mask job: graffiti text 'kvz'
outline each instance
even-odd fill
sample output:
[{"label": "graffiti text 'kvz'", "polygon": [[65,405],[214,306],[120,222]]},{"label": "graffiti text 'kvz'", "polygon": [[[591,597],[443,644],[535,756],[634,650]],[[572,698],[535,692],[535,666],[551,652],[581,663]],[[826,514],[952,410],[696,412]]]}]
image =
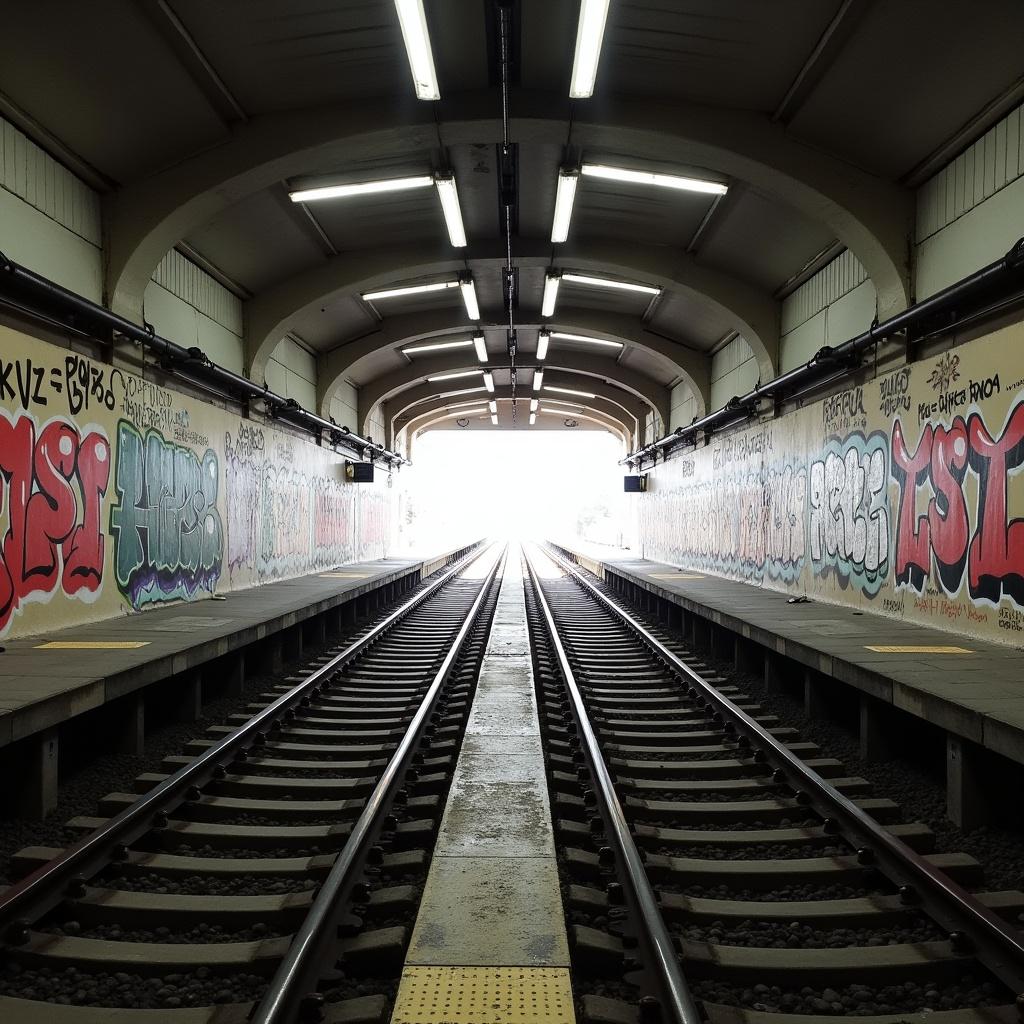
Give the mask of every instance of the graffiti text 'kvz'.
[{"label": "graffiti text 'kvz'", "polygon": [[111,528],[114,539],[114,560],[118,587],[135,609],[155,601],[193,597],[199,589],[213,591],[220,576],[223,550],[223,529],[216,505],[219,485],[219,468],[216,453],[209,448],[200,460],[192,450],[167,441],[157,430],[147,430],[144,436],[130,423],[122,419],[118,425],[118,445],[115,484],[119,505],[111,510]]}]

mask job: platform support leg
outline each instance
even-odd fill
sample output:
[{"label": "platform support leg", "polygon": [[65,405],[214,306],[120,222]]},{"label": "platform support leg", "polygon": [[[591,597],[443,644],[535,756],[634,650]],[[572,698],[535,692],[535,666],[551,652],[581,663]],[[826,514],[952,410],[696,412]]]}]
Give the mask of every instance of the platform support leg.
[{"label": "platform support leg", "polygon": [[245,684],[245,654],[240,652],[228,658],[226,677],[226,691],[229,696],[239,696],[244,692]]},{"label": "platform support leg", "polygon": [[782,658],[771,650],[766,650],[764,661],[764,685],[767,692],[773,694],[781,694],[784,689],[783,679],[782,675],[784,663]]},{"label": "platform support leg", "polygon": [[695,615],[692,618],[692,627],[693,645],[696,651],[707,650],[711,645],[710,625],[709,621],[701,616]]},{"label": "platform support leg", "polygon": [[327,641],[327,612],[313,616],[312,629],[313,642],[315,646],[324,646]]},{"label": "platform support leg", "polygon": [[981,753],[975,743],[947,733],[947,817],[963,830],[975,829],[990,821],[990,802],[984,786]]},{"label": "platform support leg", "polygon": [[303,657],[304,649],[303,625],[300,623],[293,626],[288,632],[288,656],[290,660],[300,661]]},{"label": "platform support leg", "polygon": [[281,633],[277,632],[266,640],[267,648],[267,663],[272,674],[277,675],[282,673],[284,669],[284,658],[283,643]]},{"label": "platform support leg", "polygon": [[804,713],[807,718],[826,718],[826,701],[824,681],[820,674],[805,667],[804,674]]},{"label": "platform support leg", "polygon": [[756,675],[760,667],[759,648],[757,644],[739,634],[734,634],[734,647],[733,658],[735,670],[741,671]]},{"label": "platform support leg", "polygon": [[194,722],[200,720],[202,713],[202,674],[198,670],[184,675],[180,685],[178,711],[180,721],[187,722]]},{"label": "platform support leg", "polygon": [[886,710],[876,698],[861,693],[859,703],[859,742],[861,759],[870,762],[887,760],[891,755],[891,747]]},{"label": "platform support leg", "polygon": [[18,799],[19,810],[22,815],[39,821],[56,808],[58,799],[59,740],[57,728],[39,733],[27,740],[27,754],[24,784]]},{"label": "platform support leg", "polygon": [[144,753],[145,741],[145,701],[141,692],[121,699],[114,722],[116,730],[115,735],[115,744],[118,752],[137,756]]}]

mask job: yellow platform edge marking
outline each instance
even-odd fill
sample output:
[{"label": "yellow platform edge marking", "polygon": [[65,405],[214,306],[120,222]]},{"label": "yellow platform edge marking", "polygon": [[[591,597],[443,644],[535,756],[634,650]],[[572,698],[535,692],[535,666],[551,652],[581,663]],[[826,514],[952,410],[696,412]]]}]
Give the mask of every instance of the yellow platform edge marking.
[{"label": "yellow platform edge marking", "polygon": [[150,641],[52,641],[37,645],[35,649],[50,650],[105,650],[136,649],[149,645]]},{"label": "yellow platform edge marking", "polygon": [[369,574],[362,573],[327,572],[318,575],[321,578],[354,579],[360,579],[367,578]]},{"label": "yellow platform edge marking", "polygon": [[703,574],[684,573],[658,573],[648,574],[649,578],[667,580],[693,580],[702,579],[706,578]]},{"label": "yellow platform edge marking", "polygon": [[944,654],[965,654],[974,653],[971,650],[956,646],[930,645],[865,645],[866,649],[881,653],[921,653]]},{"label": "yellow platform edge marking", "polygon": [[492,967],[406,966],[403,972],[390,1024],[576,1024],[569,969],[506,966]]}]

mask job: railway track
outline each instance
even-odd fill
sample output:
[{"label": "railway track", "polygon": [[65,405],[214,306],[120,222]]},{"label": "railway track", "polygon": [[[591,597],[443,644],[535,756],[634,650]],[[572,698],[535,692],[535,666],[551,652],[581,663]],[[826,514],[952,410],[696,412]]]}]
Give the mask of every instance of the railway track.
[{"label": "railway track", "polygon": [[896,803],[873,796],[869,785],[726,682],[659,624],[621,605],[602,584],[555,553],[527,554],[530,582],[527,599],[566,903],[571,919],[574,971],[584,1019],[605,1024],[653,1021],[782,1024],[856,1016],[874,1020],[969,1024],[1018,1021],[1015,998],[1024,988],[1024,937],[1011,923],[1024,908],[1024,893],[984,891],[982,865],[961,852],[936,853],[930,829],[904,817]]},{"label": "railway track", "polygon": [[497,592],[502,554],[494,547],[439,572],[354,636],[265,692],[243,713],[164,762],[165,772],[137,777],[132,791],[110,793],[95,815],[68,823],[82,838],[68,849],[26,848],[14,860],[25,876],[0,895],[0,1020],[13,1024],[153,1020],[194,1024],[379,1021],[386,1019],[469,709]]}]

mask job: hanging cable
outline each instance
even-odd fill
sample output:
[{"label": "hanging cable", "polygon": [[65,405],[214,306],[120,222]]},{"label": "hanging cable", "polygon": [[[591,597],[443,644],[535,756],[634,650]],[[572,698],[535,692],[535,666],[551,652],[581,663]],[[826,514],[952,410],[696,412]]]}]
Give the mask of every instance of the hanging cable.
[{"label": "hanging cable", "polygon": [[500,184],[504,214],[506,244],[505,289],[508,323],[507,348],[509,359],[512,406],[512,422],[514,428],[517,418],[517,369],[516,365],[517,345],[514,317],[515,295],[515,277],[512,259],[512,217],[515,198],[513,183],[514,179],[509,173],[512,157],[510,134],[509,93],[510,37],[511,4],[498,0],[503,134],[502,147],[502,172]]}]

